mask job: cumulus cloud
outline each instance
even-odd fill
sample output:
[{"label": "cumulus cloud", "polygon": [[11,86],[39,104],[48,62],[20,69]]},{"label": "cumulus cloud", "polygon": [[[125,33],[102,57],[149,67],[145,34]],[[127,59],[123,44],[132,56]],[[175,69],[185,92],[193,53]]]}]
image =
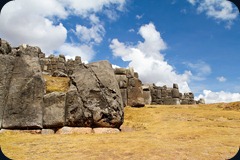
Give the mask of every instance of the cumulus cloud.
[{"label": "cumulus cloud", "polygon": [[161,86],[166,85],[171,87],[173,83],[178,83],[180,87],[180,92],[189,92],[190,90],[188,82],[192,72],[186,71],[182,74],[178,74],[170,64],[165,60],[163,54],[160,52],[167,49],[167,45],[163,40],[160,34],[156,29],[153,23],[149,23],[140,27],[139,33],[145,41],[140,42],[136,45],[129,45],[121,42],[117,39],[113,39],[110,45],[112,51],[114,56],[121,57],[123,61],[129,61],[129,67],[133,67],[139,74],[141,80],[145,83],[155,83]]},{"label": "cumulus cloud", "polygon": [[104,35],[105,31],[104,27],[101,25],[92,26],[91,28],[88,28],[82,25],[76,25],[76,34],[83,43],[95,43],[99,44],[101,42]]},{"label": "cumulus cloud", "polygon": [[[95,14],[104,14],[107,9],[109,14],[112,10],[112,18],[116,18],[117,14],[116,10],[119,11],[124,11],[125,0],[51,0],[49,1],[45,0],[41,1],[37,0],[19,0],[15,1],[11,1],[4,7],[0,16],[0,30],[1,38],[5,39],[15,46],[25,43],[27,44],[39,46],[46,54],[57,53],[64,51],[74,51],[74,55],[78,53],[87,60],[92,60],[94,53],[93,47],[101,42],[105,34],[104,24],[102,24],[99,18]],[[74,16],[78,18],[88,20],[89,24],[75,24],[75,28],[67,28],[61,22],[70,16]],[[74,37],[74,41],[71,45],[67,40],[68,33],[73,31],[78,40]],[[70,57],[70,53],[66,56]]]},{"label": "cumulus cloud", "polygon": [[196,0],[186,0],[193,5],[197,4],[196,3]]},{"label": "cumulus cloud", "polygon": [[36,0],[20,0],[11,2],[4,7],[2,12],[0,16],[0,32],[3,39],[7,39],[9,41],[15,46],[25,43],[32,45],[36,45],[42,48],[42,50],[46,52],[50,52],[63,44],[67,36],[67,31],[65,27],[60,23],[56,23],[51,19],[55,16],[62,18],[66,18],[67,14],[63,7],[59,2],[55,0],[47,1],[41,1],[40,3]]},{"label": "cumulus cloud", "polygon": [[217,80],[220,82],[226,82],[227,79],[225,77],[221,76],[222,77],[217,77]]},{"label": "cumulus cloud", "polygon": [[204,98],[206,103],[214,103],[225,102],[229,102],[240,101],[240,93],[233,93],[221,91],[219,92],[214,92],[210,90],[204,90],[202,95],[201,93],[198,97],[195,98],[197,99]]},{"label": "cumulus cloud", "polygon": [[125,0],[86,0],[57,0],[59,1],[66,6],[68,10],[72,12],[72,14],[80,15],[81,16],[85,16],[85,17],[89,15],[89,13],[95,13],[103,11],[104,8],[111,9],[112,5],[115,5],[117,10],[122,11],[126,2]]},{"label": "cumulus cloud", "polygon": [[198,13],[204,13],[209,17],[213,18],[217,20],[225,21],[229,22],[227,24],[228,29],[231,25],[233,20],[236,19],[239,13],[237,9],[234,8],[230,1],[224,0],[186,0],[193,5],[197,6],[197,9]]},{"label": "cumulus cloud", "polygon": [[136,19],[140,20],[141,19],[143,18],[143,15],[136,15]]},{"label": "cumulus cloud", "polygon": [[192,79],[197,81],[201,81],[205,80],[207,76],[211,74],[212,70],[211,72],[211,68],[210,65],[203,61],[200,60],[195,63],[183,63],[188,66],[191,71],[193,75],[191,78]]},{"label": "cumulus cloud", "polygon": [[87,45],[82,45],[70,43],[64,43],[58,50],[59,53],[66,55],[67,60],[68,59],[72,59],[76,56],[80,56],[81,57],[83,62],[87,62],[91,61],[95,54],[94,50],[90,47]]}]

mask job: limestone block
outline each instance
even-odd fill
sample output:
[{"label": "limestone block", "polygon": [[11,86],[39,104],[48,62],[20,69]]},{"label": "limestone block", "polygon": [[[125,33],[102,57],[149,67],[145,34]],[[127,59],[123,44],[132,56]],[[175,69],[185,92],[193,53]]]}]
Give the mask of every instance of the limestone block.
[{"label": "limestone block", "polygon": [[93,132],[92,128],[86,127],[64,127],[62,128],[58,130],[57,130],[56,134],[89,134],[93,133]]},{"label": "limestone block", "polygon": [[120,130],[116,128],[93,128],[93,133],[100,134],[109,134],[116,133],[120,133]]},{"label": "limestone block", "polygon": [[179,98],[180,97],[179,90],[175,88],[173,88],[172,91],[172,98]]},{"label": "limestone block", "polygon": [[42,129],[41,134],[45,135],[54,134],[55,134],[55,131],[52,129]]},{"label": "limestone block", "polygon": [[121,90],[122,89],[129,87],[128,86],[128,77],[127,79],[126,75],[116,75],[116,78],[118,82],[118,84]]},{"label": "limestone block", "polygon": [[43,98],[45,86],[44,81],[42,74],[38,56],[41,51],[38,47],[32,47],[28,46],[26,47],[20,46],[18,52],[19,56],[17,56],[14,62],[14,68],[12,72],[10,84],[8,90],[7,96],[4,97],[8,97],[5,103],[4,113],[3,118],[2,127],[6,129],[33,129],[42,128],[42,118]]},{"label": "limestone block", "polygon": [[57,92],[53,92],[44,96],[44,106],[45,106],[43,110],[43,127],[46,128],[55,128],[64,126],[65,120],[65,104],[66,94],[64,93]]},{"label": "limestone block", "polygon": [[118,75],[127,75],[127,69],[123,68],[115,68],[114,71],[115,74]]},{"label": "limestone block", "polygon": [[127,89],[120,89],[123,103],[124,107],[127,106],[128,103],[127,102],[128,97],[127,94]]}]

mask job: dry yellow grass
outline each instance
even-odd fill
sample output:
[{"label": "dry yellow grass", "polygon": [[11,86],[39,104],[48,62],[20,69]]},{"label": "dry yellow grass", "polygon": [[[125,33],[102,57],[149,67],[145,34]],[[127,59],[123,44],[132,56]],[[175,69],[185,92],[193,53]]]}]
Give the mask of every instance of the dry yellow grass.
[{"label": "dry yellow grass", "polygon": [[217,103],[212,105],[174,106],[147,106],[143,108],[125,108],[125,121],[123,126],[131,127],[136,130],[132,132],[124,132],[116,134],[112,134],[96,135],[92,134],[88,135],[36,135],[16,133],[8,133],[0,134],[0,144],[4,153],[9,157],[15,160],[41,159],[44,160],[57,160],[102,159],[107,160],[114,159],[131,159],[142,160],[147,159],[160,160],[224,160],[233,157],[237,152],[240,145],[240,112],[236,110],[226,110]]},{"label": "dry yellow grass", "polygon": [[46,82],[46,89],[47,93],[56,92],[65,92],[67,91],[69,87],[69,83],[70,79],[67,77],[53,77],[48,75],[44,75],[44,78]]}]

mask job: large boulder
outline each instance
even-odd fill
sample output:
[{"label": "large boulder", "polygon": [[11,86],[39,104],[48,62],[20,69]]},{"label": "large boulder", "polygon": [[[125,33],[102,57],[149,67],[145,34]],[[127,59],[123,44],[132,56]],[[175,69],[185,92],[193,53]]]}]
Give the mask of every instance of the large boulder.
[{"label": "large boulder", "polygon": [[65,104],[66,94],[64,93],[57,92],[53,92],[44,96],[44,104],[45,106],[43,110],[43,127],[46,128],[54,128],[63,127],[65,122]]},{"label": "large boulder", "polygon": [[128,87],[128,77],[127,79],[126,75],[116,75],[116,78],[118,82],[118,84],[120,88],[120,89],[124,89]]},{"label": "large boulder", "polygon": [[143,93],[144,102],[146,105],[150,105],[152,101],[151,91],[150,90],[150,86],[146,85],[144,85],[143,87],[142,85]]},{"label": "large boulder", "polygon": [[[38,56],[42,51],[37,47],[32,47],[24,45],[16,49],[12,54],[16,58],[14,58],[14,66],[9,74],[11,78],[7,93],[4,93],[5,100],[4,105],[4,112],[2,124],[2,127],[8,129],[24,128],[27,129],[38,128],[42,128],[42,109],[44,104],[43,102],[43,98],[45,86],[44,81],[42,75],[41,68]],[[12,65],[8,66],[12,68]]]},{"label": "large boulder", "polygon": [[128,98],[128,105],[134,107],[144,107],[145,105],[143,93],[142,87],[142,83],[139,79],[134,77],[135,78],[130,78],[129,81],[128,94],[127,92]]},{"label": "large boulder", "polygon": [[[83,127],[89,126],[94,127],[108,127],[119,128],[123,122],[124,111],[122,101],[122,99],[119,87],[111,65],[108,61],[101,61],[86,65],[82,64],[77,65],[71,78],[71,82],[74,87],[71,87],[71,91],[69,91],[67,95],[67,118],[66,122],[68,125],[68,117],[70,117],[72,123],[71,125]],[[70,98],[68,95],[69,94],[75,95],[72,98],[74,100],[69,100]],[[82,106],[80,105],[82,101]],[[76,102],[79,101],[79,103]]]},{"label": "large boulder", "polygon": [[10,50],[8,47],[8,45],[4,40],[4,44],[3,46],[3,41],[0,40],[0,129],[2,125],[2,122],[4,110],[7,100],[9,89],[10,84],[12,75],[12,72],[14,67],[15,61],[15,57],[8,54]]},{"label": "large boulder", "polygon": [[78,91],[76,87],[77,86],[71,85],[66,95],[66,119],[65,124],[66,126],[77,127],[91,127],[91,125],[93,124],[92,113],[87,109],[89,108],[84,108],[81,96],[78,92]]},{"label": "large boulder", "polygon": [[128,102],[127,103],[128,98],[127,93],[127,89],[120,89],[122,98],[122,100],[124,107],[127,106]]},{"label": "large boulder", "polygon": [[172,90],[172,98],[180,98],[180,94],[178,89],[174,88]]}]

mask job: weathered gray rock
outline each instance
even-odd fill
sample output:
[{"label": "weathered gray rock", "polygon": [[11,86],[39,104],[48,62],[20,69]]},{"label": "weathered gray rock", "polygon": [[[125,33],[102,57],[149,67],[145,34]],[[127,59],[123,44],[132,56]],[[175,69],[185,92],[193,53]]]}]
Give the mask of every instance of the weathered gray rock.
[{"label": "weathered gray rock", "polygon": [[77,127],[90,127],[93,123],[92,114],[88,108],[84,108],[82,100],[80,94],[79,94],[77,89],[76,86],[72,85],[71,85],[69,90],[66,95],[66,119],[65,124],[66,126]]},{"label": "weathered gray rock", "polygon": [[57,70],[55,70],[52,75],[54,77],[68,77],[68,75],[61,71]]},{"label": "weathered gray rock", "polygon": [[15,57],[13,56],[0,54],[0,129],[2,126],[2,122],[4,110],[5,106],[7,102],[7,99],[9,91],[10,84],[12,76],[12,72],[14,67],[15,61]]},{"label": "weathered gray rock", "polygon": [[79,112],[75,117],[79,117],[79,119],[73,118],[73,121],[83,123],[85,124],[87,119],[90,127],[108,127],[119,128],[123,122],[123,108],[122,99],[119,87],[113,70],[110,63],[106,61],[99,61],[101,62],[92,63],[87,65],[81,64],[77,66],[71,78],[72,84],[76,86],[76,90],[71,92],[73,94],[81,98],[78,101],[82,100],[83,104],[82,110],[75,109]]},{"label": "weathered gray rock", "polygon": [[55,134],[55,131],[52,129],[42,129],[41,134],[45,135],[54,134]]},{"label": "weathered gray rock", "polygon": [[2,124],[2,127],[8,129],[15,128],[13,129],[22,128],[26,128],[30,129],[34,128],[42,128],[42,118],[43,98],[45,86],[42,74],[39,60],[38,55],[42,51],[37,47],[31,47],[24,45],[18,48],[17,51],[16,56],[14,60],[14,66],[9,74],[11,74],[11,79],[7,94],[4,93],[5,101],[4,112]]},{"label": "weathered gray rock", "polygon": [[12,49],[10,45],[7,41],[3,40],[0,38],[0,54],[7,54],[11,53]]},{"label": "weathered gray rock", "polygon": [[127,103],[128,98],[127,93],[127,89],[120,89],[123,103],[124,108],[126,105],[127,107],[128,101]]},{"label": "weathered gray rock", "polygon": [[150,105],[152,101],[151,91],[150,90],[150,86],[146,85],[144,85],[143,87],[142,85],[143,93],[144,102],[146,105]]},{"label": "weathered gray rock", "polygon": [[107,134],[120,133],[120,130],[116,128],[93,128],[93,133],[100,134]]},{"label": "weathered gray rock", "polygon": [[115,68],[114,71],[115,74],[118,75],[127,75],[127,69],[123,68]]},{"label": "weathered gray rock", "polygon": [[24,133],[31,134],[41,134],[41,129],[37,129],[33,130],[34,129],[30,130],[28,129],[26,130],[12,129],[1,129],[0,135],[2,133],[8,133],[6,132],[11,133],[21,133],[26,134]]},{"label": "weathered gray rock", "polygon": [[139,79],[135,78],[131,78],[131,82],[129,79],[129,81],[131,85],[130,87],[129,85],[128,92],[128,105],[132,106],[133,107],[144,107],[145,105],[144,100],[142,87],[142,83]]},{"label": "weathered gray rock", "polygon": [[201,98],[197,101],[197,104],[205,104],[205,99]]},{"label": "weathered gray rock", "polygon": [[43,127],[46,128],[52,128],[63,127],[65,122],[65,104],[66,94],[64,93],[57,92],[53,92],[44,96],[44,104],[45,106],[43,110]]},{"label": "weathered gray rock", "polygon": [[178,84],[173,84],[173,88],[178,89],[179,89],[178,86]]},{"label": "weathered gray rock", "polygon": [[116,78],[118,82],[118,84],[121,90],[122,89],[129,87],[128,86],[128,77],[127,79],[126,75],[116,75]]},{"label": "weathered gray rock", "polygon": [[172,98],[179,98],[180,97],[179,90],[175,88],[173,88],[172,91]]},{"label": "weathered gray rock", "polygon": [[93,133],[93,129],[88,127],[64,127],[62,128],[58,130],[57,130],[56,134],[89,134]]}]

